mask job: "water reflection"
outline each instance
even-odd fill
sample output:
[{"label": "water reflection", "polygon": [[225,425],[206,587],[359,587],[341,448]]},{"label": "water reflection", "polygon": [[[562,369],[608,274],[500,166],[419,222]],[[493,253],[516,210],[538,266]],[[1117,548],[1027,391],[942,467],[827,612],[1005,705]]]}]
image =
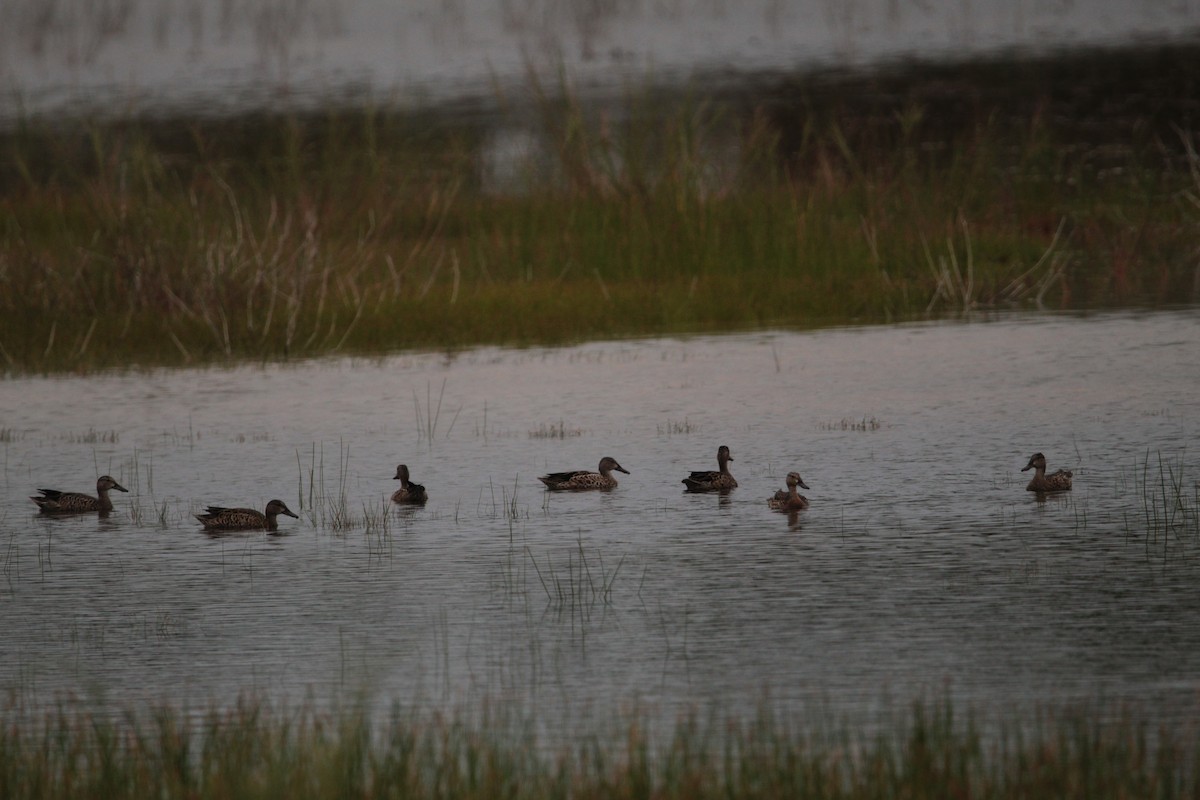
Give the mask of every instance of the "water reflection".
[{"label": "water reflection", "polygon": [[266,541],[277,541],[293,535],[294,532],[287,530],[266,531],[262,530],[225,530],[205,528],[199,531],[210,539],[241,539],[260,538]]},{"label": "water reflection", "polygon": [[[470,704],[502,697],[564,732],[590,709],[616,708],[636,697],[668,718],[694,702],[752,710],[767,689],[780,710],[831,702],[846,716],[870,711],[883,693],[903,700],[945,687],[962,704],[996,710],[1097,697],[1140,705],[1164,721],[1190,713],[1200,658],[1198,456],[1183,446],[1200,432],[1200,316],[1182,313],[1002,317],[982,322],[599,343],[564,349],[477,349],[449,361],[434,353],[205,370],[202,393],[192,371],[21,379],[0,383],[6,430],[0,501],[1,686],[50,703],[55,693],[102,690],[105,703],[230,701],[246,689],[287,698],[355,694],[422,707]],[[112,515],[45,519],[27,497],[48,476],[74,483],[107,471],[129,489]],[[213,497],[258,509],[279,495],[300,515],[276,535],[207,536],[192,515]],[[554,465],[587,464],[606,451],[635,466],[611,492],[547,493],[536,478]],[[728,494],[688,494],[678,479],[722,442],[736,451],[739,487]],[[1075,470],[1073,491],[1040,498],[1027,491],[1021,468],[1037,449]],[[431,496],[425,506],[393,506],[391,474],[402,458],[415,465]],[[810,476],[812,506],[796,513],[773,512],[766,503],[792,470]],[[394,413],[443,383],[457,424],[430,429],[424,413]],[[103,440],[63,435],[64,419],[114,433]],[[620,406],[590,404],[603,388],[620,384]],[[773,415],[785,400],[796,411],[783,437]],[[735,397],[689,390],[731,380]],[[104,632],[70,638],[61,630]]]}]

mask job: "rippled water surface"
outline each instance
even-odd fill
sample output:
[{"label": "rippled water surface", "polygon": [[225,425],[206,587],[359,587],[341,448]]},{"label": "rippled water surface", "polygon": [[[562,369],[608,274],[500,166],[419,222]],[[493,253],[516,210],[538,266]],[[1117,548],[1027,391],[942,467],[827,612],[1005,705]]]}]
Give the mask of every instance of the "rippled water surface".
[{"label": "rippled water surface", "polygon": [[[1194,714],[1200,683],[1200,575],[1196,436],[1200,428],[1200,313],[1183,312],[1075,317],[1006,317],[993,321],[599,343],[564,349],[504,350],[81,378],[20,379],[0,383],[3,470],[0,518],[0,688],[38,704],[67,692],[105,703],[230,701],[245,689],[290,699],[353,694],[425,708],[501,699],[568,727],[578,715],[639,702],[671,714],[691,704],[748,709],[767,693],[779,707],[825,703],[848,715],[935,691],[985,710],[1101,700],[1133,703],[1164,720]],[[110,517],[41,518],[27,497],[38,487],[90,490],[98,473],[110,473],[129,490]],[[283,518],[282,535],[207,536],[191,515],[207,504],[263,505],[276,496],[302,517]],[[546,471],[591,467],[610,454],[631,472],[612,493],[546,494],[535,477]],[[719,444],[730,445],[740,488],[727,498],[683,494],[680,480],[689,470],[714,468]],[[1076,475],[1073,493],[1040,501],[1025,490],[1021,466],[1037,450]],[[765,506],[790,469],[803,474],[813,507],[790,519]],[[396,463],[405,461],[432,497],[423,509],[387,508]]]}]

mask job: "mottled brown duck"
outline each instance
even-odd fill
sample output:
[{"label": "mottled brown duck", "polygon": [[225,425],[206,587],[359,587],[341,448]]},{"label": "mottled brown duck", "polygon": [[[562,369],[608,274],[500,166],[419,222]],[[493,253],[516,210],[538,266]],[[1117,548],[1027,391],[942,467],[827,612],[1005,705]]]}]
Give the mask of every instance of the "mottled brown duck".
[{"label": "mottled brown duck", "polygon": [[123,492],[128,491],[107,474],[98,478],[96,485],[97,497],[78,492],[67,492],[51,489],[39,489],[40,497],[30,496],[44,514],[69,514],[95,512],[109,512],[114,509],[108,492],[113,489]]},{"label": "mottled brown duck", "polygon": [[722,444],[718,449],[717,458],[719,471],[692,471],[688,477],[681,480],[688,492],[727,492],[738,487],[738,483],[729,470],[728,463],[734,460],[728,447]]},{"label": "mottled brown duck", "polygon": [[538,477],[549,490],[564,491],[607,490],[615,488],[618,484],[617,480],[611,475],[613,471],[631,474],[614,459],[606,456],[599,461],[598,472],[581,470],[552,473]]},{"label": "mottled brown duck", "polygon": [[775,495],[768,500],[768,505],[771,509],[786,512],[803,510],[808,508],[810,504],[806,497],[798,494],[797,487],[802,487],[807,490],[810,488],[802,479],[798,472],[789,472],[786,478],[787,491],[777,491]]},{"label": "mottled brown duck", "polygon": [[209,506],[204,514],[194,515],[203,525],[206,530],[261,530],[274,531],[278,530],[277,517],[281,514],[299,519],[281,500],[273,499],[266,505],[265,513],[249,508],[229,508],[217,506]]},{"label": "mottled brown duck", "polygon": [[392,502],[400,504],[424,504],[428,498],[425,487],[410,480],[409,468],[404,464],[399,464],[393,479],[402,481],[400,488],[393,493],[391,497]]},{"label": "mottled brown duck", "polygon": [[1045,493],[1071,490],[1073,473],[1070,471],[1061,469],[1054,473],[1046,475],[1047,462],[1044,455],[1038,452],[1031,457],[1028,463],[1021,471],[1027,471],[1031,468],[1035,470],[1035,474],[1026,487],[1027,491]]}]

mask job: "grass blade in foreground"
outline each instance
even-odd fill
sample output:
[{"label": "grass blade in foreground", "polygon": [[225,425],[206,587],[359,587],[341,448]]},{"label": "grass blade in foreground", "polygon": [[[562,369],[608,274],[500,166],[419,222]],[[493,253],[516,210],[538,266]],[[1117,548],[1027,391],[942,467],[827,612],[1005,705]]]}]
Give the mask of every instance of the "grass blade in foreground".
[{"label": "grass blade in foreground", "polygon": [[110,798],[389,797],[690,797],[855,798],[859,797],[1146,798],[1197,796],[1197,741],[1150,729],[1127,713],[1110,722],[1108,715],[1071,712],[1058,717],[1040,716],[1000,733],[983,735],[972,722],[957,719],[948,705],[914,706],[891,731],[872,735],[805,728],[804,721],[761,716],[750,724],[686,718],[660,738],[647,735],[645,721],[636,718],[611,737],[599,731],[574,745],[545,745],[530,733],[530,725],[497,718],[408,720],[397,712],[383,724],[358,711],[324,712],[280,708],[244,700],[233,709],[190,718],[164,707],[145,715],[99,716],[67,706],[34,720],[10,708],[0,735],[0,794],[8,800],[86,796]]}]

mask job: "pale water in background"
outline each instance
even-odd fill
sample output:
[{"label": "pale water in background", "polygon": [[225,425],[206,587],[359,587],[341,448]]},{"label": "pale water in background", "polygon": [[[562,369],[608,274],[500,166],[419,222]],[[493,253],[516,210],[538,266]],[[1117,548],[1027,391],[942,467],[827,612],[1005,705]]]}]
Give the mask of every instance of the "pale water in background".
[{"label": "pale water in background", "polygon": [[[1083,702],[1127,703],[1162,723],[1194,719],[1200,685],[1200,526],[1197,515],[1200,469],[1200,313],[1004,316],[990,321],[596,343],[559,349],[504,349],[135,374],[7,380],[0,384],[0,632],[0,688],[35,706],[68,694],[111,708],[153,700],[195,706],[230,703],[246,689],[291,700],[352,696],[421,710],[503,703],[562,730],[637,703],[667,719],[690,706],[745,714],[767,695],[780,710],[824,706],[852,718],[874,714],[883,700],[947,695],[961,705],[991,713]],[[87,490],[107,471],[130,489],[110,517],[41,518],[28,498],[39,486]],[[263,505],[283,498],[303,519],[282,518],[282,535],[207,536],[190,514],[208,504]],[[546,471],[591,467],[610,454],[631,471],[613,493],[545,494],[535,476]],[[1025,490],[1021,468],[1036,450],[1076,473],[1073,493],[1040,501]],[[688,470],[714,468],[718,445],[729,444],[740,488],[727,498],[682,493]],[[765,506],[790,469],[805,476],[812,507],[791,520]],[[431,494],[424,508],[387,509],[395,465],[403,460]],[[342,497],[348,527],[334,524]]]},{"label": "pale water in background", "polygon": [[1089,45],[1194,38],[1200,18],[1200,4],[1169,0],[736,0],[214,0],[7,0],[0,4],[0,121],[9,122],[28,114],[229,113],[260,108],[323,108],[343,105],[488,100],[529,89],[531,73],[554,84],[561,73],[577,88],[612,89],[651,82],[738,81],[762,72],[789,73],[814,67],[859,67],[908,58],[951,60],[1003,51],[1040,52]]}]

